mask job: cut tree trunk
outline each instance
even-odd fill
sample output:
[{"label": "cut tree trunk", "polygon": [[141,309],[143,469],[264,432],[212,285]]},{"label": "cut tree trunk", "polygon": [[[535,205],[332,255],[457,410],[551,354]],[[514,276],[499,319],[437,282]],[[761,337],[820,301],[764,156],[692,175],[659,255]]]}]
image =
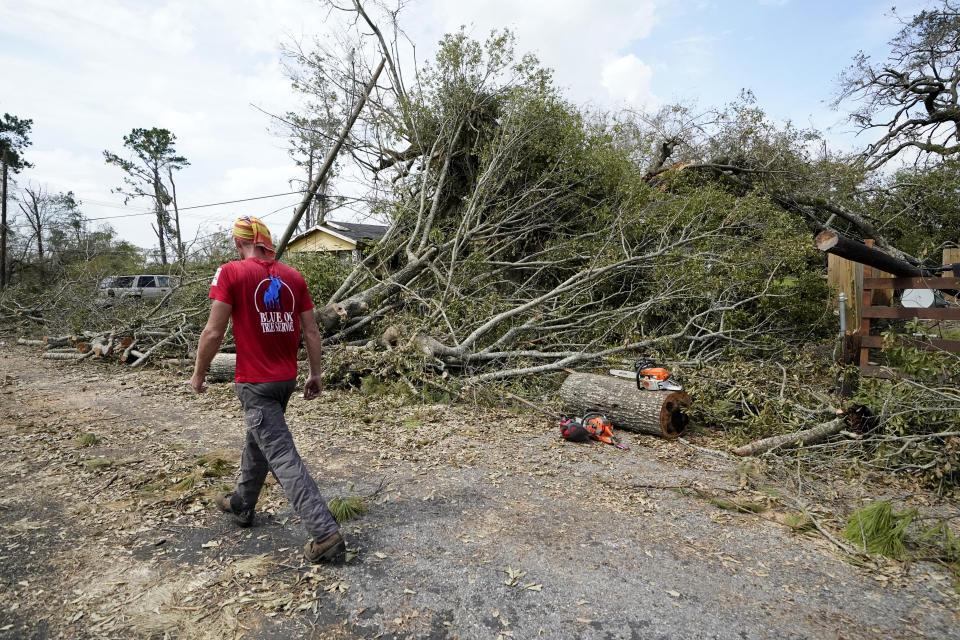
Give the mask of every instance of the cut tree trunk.
[{"label": "cut tree trunk", "polygon": [[43,336],[43,344],[48,348],[62,347],[71,344],[73,341],[73,336],[71,335],[58,337],[52,336]]},{"label": "cut tree trunk", "polygon": [[930,274],[911,264],[893,257],[880,250],[850,239],[831,231],[824,231],[817,234],[815,238],[815,245],[820,251],[833,254],[855,262],[868,265],[899,277],[921,277]]},{"label": "cut tree trunk", "polygon": [[843,430],[847,424],[843,416],[806,430],[762,439],[732,450],[736,454],[742,456],[753,456],[777,449],[787,449],[799,446],[805,446],[820,443]]},{"label": "cut tree trunk", "polygon": [[30,346],[44,346],[44,341],[37,339],[33,339],[17,338],[17,344],[21,345]]},{"label": "cut tree trunk", "polygon": [[671,439],[679,437],[686,431],[689,421],[686,411],[691,402],[689,396],[681,391],[642,391],[637,389],[635,383],[608,376],[585,373],[573,373],[567,377],[559,390],[566,411],[579,415],[592,410],[600,411],[608,417],[614,427]]},{"label": "cut tree trunk", "polygon": [[232,382],[235,378],[236,354],[231,354],[217,353],[211,362],[207,376],[208,382]]}]

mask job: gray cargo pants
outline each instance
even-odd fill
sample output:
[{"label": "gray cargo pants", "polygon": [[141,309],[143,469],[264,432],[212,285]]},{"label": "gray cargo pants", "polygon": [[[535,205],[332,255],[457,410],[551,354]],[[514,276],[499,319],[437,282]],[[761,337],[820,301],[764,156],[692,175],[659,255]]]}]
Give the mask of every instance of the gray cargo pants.
[{"label": "gray cargo pants", "polygon": [[268,472],[272,472],[302,521],[309,535],[321,540],[338,531],[340,527],[333,517],[295,447],[292,436],[285,421],[284,413],[296,384],[295,380],[260,383],[236,383],[235,388],[243,408],[246,427],[246,441],[242,456],[239,479],[231,501],[231,508],[236,513],[254,509]]}]

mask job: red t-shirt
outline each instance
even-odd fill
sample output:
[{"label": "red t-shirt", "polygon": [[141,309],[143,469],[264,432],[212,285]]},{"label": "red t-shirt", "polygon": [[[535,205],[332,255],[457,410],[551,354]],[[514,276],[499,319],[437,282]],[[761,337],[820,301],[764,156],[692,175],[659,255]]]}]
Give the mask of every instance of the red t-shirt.
[{"label": "red t-shirt", "polygon": [[288,380],[297,377],[297,356],[300,334],[299,314],[314,307],[302,275],[295,269],[275,261],[249,258],[242,261],[229,262],[218,268],[212,282],[209,297],[232,305],[231,315],[237,355],[235,381],[252,383]]}]

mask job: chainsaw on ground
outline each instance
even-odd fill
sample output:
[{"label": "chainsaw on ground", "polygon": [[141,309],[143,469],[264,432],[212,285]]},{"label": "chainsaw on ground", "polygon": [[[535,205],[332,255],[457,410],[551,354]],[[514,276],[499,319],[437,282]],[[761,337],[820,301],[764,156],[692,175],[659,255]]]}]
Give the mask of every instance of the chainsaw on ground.
[{"label": "chainsaw on ground", "polygon": [[602,413],[595,411],[589,411],[582,417],[571,417],[561,416],[559,421],[561,436],[565,439],[578,442],[582,442],[591,439],[614,446],[622,450],[630,450],[627,446],[620,443],[613,435],[611,421]]},{"label": "chainsaw on ground", "polygon": [[641,390],[649,390],[654,391],[663,390],[682,391],[682,385],[672,376],[668,370],[651,361],[637,361],[634,365],[634,371],[611,369],[608,373],[616,377],[636,380],[637,388]]}]

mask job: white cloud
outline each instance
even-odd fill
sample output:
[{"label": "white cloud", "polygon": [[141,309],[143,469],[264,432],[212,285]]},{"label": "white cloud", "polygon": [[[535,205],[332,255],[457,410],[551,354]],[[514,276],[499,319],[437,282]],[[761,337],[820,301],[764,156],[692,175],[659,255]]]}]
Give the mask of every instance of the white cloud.
[{"label": "white cloud", "polygon": [[607,63],[603,69],[601,82],[612,98],[629,106],[639,108],[654,106],[657,102],[650,90],[650,84],[653,72],[649,66],[632,54],[628,54]]},{"label": "white cloud", "polygon": [[596,102],[602,94],[602,77],[605,65],[609,60],[625,55],[631,44],[648,36],[657,22],[655,0],[596,0],[590,3],[579,0],[478,0],[474,2],[451,2],[444,0],[431,0],[415,8],[410,24],[430,25],[413,34],[416,41],[434,43],[442,33],[454,31],[464,24],[473,37],[482,39],[490,30],[509,27],[517,36],[517,47],[520,53],[530,51],[538,55],[545,65],[554,69],[558,84],[567,89],[569,97],[578,102]]},{"label": "white cloud", "polygon": [[[250,105],[254,104],[274,113],[292,108],[297,100],[279,66],[279,44],[286,35],[302,33],[305,25],[323,25],[319,5],[301,0],[252,0],[241,4],[220,0],[197,3],[175,0],[144,4],[123,3],[115,0],[67,4],[50,0],[0,2],[0,68],[4,69],[4,86],[18,89],[3,92],[0,110],[33,119],[32,144],[25,156],[37,166],[20,176],[20,183],[43,183],[56,190],[73,190],[84,203],[85,215],[96,218],[121,214],[122,199],[109,192],[122,183],[122,171],[103,162],[103,149],[122,153],[122,137],[135,127],[165,127],[177,134],[177,149],[193,163],[177,176],[178,199],[184,206],[289,191],[288,179],[299,172],[284,152],[283,141],[268,132],[269,119]],[[147,216],[108,220],[124,236],[143,246],[155,243]],[[200,209],[184,216],[188,235],[203,217],[228,218],[234,209]],[[261,215],[282,205],[284,199],[260,201],[243,212]],[[130,214],[145,208],[146,202],[131,202]]]}]

